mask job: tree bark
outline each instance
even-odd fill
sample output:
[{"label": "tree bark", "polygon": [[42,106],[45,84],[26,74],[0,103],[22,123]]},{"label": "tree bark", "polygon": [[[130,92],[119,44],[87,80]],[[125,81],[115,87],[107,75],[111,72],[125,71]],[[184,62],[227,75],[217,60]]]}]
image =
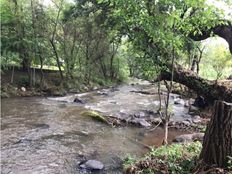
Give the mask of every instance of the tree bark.
[{"label": "tree bark", "polygon": [[[212,81],[207,80],[200,77],[195,73],[189,70],[184,69],[184,68],[179,65],[175,65],[174,68],[174,72],[173,81],[184,85],[196,92],[199,95],[203,96],[206,100],[207,102],[212,103],[216,100],[221,100],[232,103],[232,90],[231,88],[224,85],[221,85]],[[161,74],[161,80],[171,80],[171,65],[167,65],[167,70],[163,71]]]},{"label": "tree bark", "polygon": [[210,166],[215,165],[221,168],[225,168],[229,165],[227,164],[228,158],[228,156],[232,156],[232,103],[227,103],[223,101],[215,101],[214,112],[211,119],[211,120],[208,125],[206,131],[203,142],[203,148],[200,155],[200,159],[202,163]]}]

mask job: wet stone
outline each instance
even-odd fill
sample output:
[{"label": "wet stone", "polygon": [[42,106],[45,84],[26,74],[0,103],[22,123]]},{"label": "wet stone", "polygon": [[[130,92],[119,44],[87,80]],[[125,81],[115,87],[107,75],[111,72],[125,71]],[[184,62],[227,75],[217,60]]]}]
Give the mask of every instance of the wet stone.
[{"label": "wet stone", "polygon": [[188,142],[193,141],[192,138],[193,138],[193,134],[186,134],[182,135],[176,136],[174,140],[172,141],[175,142]]},{"label": "wet stone", "polygon": [[184,124],[186,126],[190,126],[191,124],[189,121],[185,120],[180,123]]},{"label": "wet stone", "polygon": [[151,121],[156,124],[160,123],[162,121],[160,117],[156,117],[158,118],[152,118]]},{"label": "wet stone", "polygon": [[135,115],[133,116],[137,118],[146,117],[146,114],[144,112],[141,112],[134,114]]},{"label": "wet stone", "polygon": [[80,165],[81,168],[91,170],[102,170],[104,168],[104,164],[102,162],[95,160],[89,160],[83,164]]},{"label": "wet stone", "polygon": [[78,98],[75,98],[73,102],[75,103],[84,104],[86,103],[82,100]]},{"label": "wet stone", "polygon": [[95,86],[94,85],[93,90],[97,90],[98,88],[99,87]]},{"label": "wet stone", "polygon": [[184,105],[184,107],[189,107],[190,106],[188,101],[186,101]]},{"label": "wet stone", "polygon": [[196,106],[191,105],[189,109],[189,113],[190,112],[192,113],[199,112],[199,108],[195,107]]},{"label": "wet stone", "polygon": [[102,92],[100,91],[96,93],[99,95],[107,96],[110,95],[106,92]]},{"label": "wet stone", "polygon": [[185,120],[192,124],[193,123],[191,118],[189,118]]},{"label": "wet stone", "polygon": [[21,139],[14,143],[17,144],[29,144],[33,141],[30,139],[25,138]]},{"label": "wet stone", "polygon": [[145,119],[136,118],[132,120],[132,123],[138,124],[144,127],[149,127],[152,125],[145,120]]},{"label": "wet stone", "polygon": [[175,99],[174,100],[174,104],[179,105],[185,105],[185,101],[183,99],[177,98]]},{"label": "wet stone", "polygon": [[192,134],[185,134],[174,137],[176,138],[172,141],[174,142],[178,142],[178,143],[182,142],[186,142],[199,141],[203,141],[204,133],[194,133]]},{"label": "wet stone", "polygon": [[192,120],[193,123],[201,123],[202,121],[202,120],[200,116],[197,115],[193,117]]},{"label": "wet stone", "polygon": [[158,114],[152,110],[144,110],[145,114],[154,116],[154,115]]},{"label": "wet stone", "polygon": [[175,126],[176,122],[174,121],[170,121],[169,124],[169,126]]}]

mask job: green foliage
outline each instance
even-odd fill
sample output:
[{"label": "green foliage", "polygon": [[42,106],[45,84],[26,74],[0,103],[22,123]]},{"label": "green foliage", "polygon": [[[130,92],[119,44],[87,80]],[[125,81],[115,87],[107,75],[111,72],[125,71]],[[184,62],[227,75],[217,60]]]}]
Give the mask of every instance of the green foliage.
[{"label": "green foliage", "polygon": [[124,163],[126,168],[133,166],[135,166],[138,164],[142,164],[144,160],[145,161],[150,161],[150,166],[142,168],[139,173],[144,174],[151,173],[149,174],[153,173],[158,170],[158,171],[163,169],[159,168],[161,166],[165,168],[167,168],[168,172],[175,174],[187,174],[192,173],[193,170],[196,164],[196,160],[201,150],[202,146],[200,142],[192,142],[194,143],[182,144],[175,144],[168,146],[162,146],[156,149],[154,149],[150,152],[143,158],[139,160],[136,160],[130,157],[127,158]]},{"label": "green foliage", "polygon": [[33,65],[42,67],[53,66],[60,67],[61,71],[66,79],[71,80],[77,79],[88,84],[97,79],[101,79],[101,84],[118,81],[124,81],[129,75],[151,80],[160,73],[160,71],[164,66],[174,55],[178,62],[186,62],[186,59],[192,59],[196,52],[196,45],[188,39],[188,34],[198,35],[204,30],[216,25],[223,23],[223,13],[215,7],[208,5],[205,0],[188,0],[184,1],[180,0],[174,0],[170,1],[164,0],[154,1],[140,0],[130,0],[126,1],[120,0],[91,0],[75,1],[75,3],[70,3],[63,0],[58,0],[52,1],[52,5],[46,6],[39,1],[33,0],[28,1],[24,0],[17,0],[13,1],[1,0],[1,14],[2,20],[1,51],[2,57],[0,66],[5,67],[11,63],[28,67]]},{"label": "green foliage", "polygon": [[12,63],[19,65],[28,66],[59,66],[66,78],[72,80],[77,77],[79,81],[83,81],[89,84],[95,78],[100,78],[107,82],[112,81],[123,80],[127,77],[127,73],[124,59],[118,56],[118,48],[120,44],[120,37],[118,31],[112,28],[107,20],[113,22],[114,19],[110,17],[109,12],[105,10],[105,4],[99,4],[95,1],[82,1],[71,4],[62,0],[52,1],[52,5],[46,6],[39,1],[33,0],[28,1],[22,0],[11,1],[1,0],[2,33],[1,40],[1,52],[2,56],[1,63],[2,68]]},{"label": "green foliage", "polygon": [[231,172],[232,170],[232,157],[230,156],[228,156],[228,168]]},{"label": "green foliage", "polygon": [[132,164],[136,162],[136,161],[135,157],[134,157],[129,154],[124,158],[123,162],[124,168],[128,168],[129,166],[134,165]]},{"label": "green foliage", "polygon": [[[221,45],[210,44],[207,48],[203,55],[200,74],[202,77],[207,78],[212,80],[216,80],[221,79],[227,77],[231,74],[232,68],[232,56],[229,52],[228,49],[225,48],[225,46]],[[212,41],[216,41],[214,40],[212,39]]]},{"label": "green foliage", "polygon": [[21,76],[18,82],[18,86],[28,87],[30,84],[28,76]]}]

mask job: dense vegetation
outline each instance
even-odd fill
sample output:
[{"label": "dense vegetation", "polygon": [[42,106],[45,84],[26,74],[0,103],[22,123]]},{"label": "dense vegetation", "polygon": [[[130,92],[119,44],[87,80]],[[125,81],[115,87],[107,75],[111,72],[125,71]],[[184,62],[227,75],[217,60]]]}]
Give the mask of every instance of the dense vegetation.
[{"label": "dense vegetation", "polygon": [[[8,69],[12,70],[12,78],[15,66],[20,67],[22,71],[27,72],[26,83],[17,84],[21,86],[46,88],[45,69],[57,70],[59,77],[59,82],[54,85],[69,88],[76,88],[79,84],[91,85],[95,84],[103,85],[124,80],[129,76],[152,80],[170,80],[165,82],[167,89],[167,96],[165,100],[165,108],[160,108],[159,112],[167,128],[171,114],[169,106],[169,95],[172,91],[173,81],[182,83],[210,100],[223,99],[229,103],[232,99],[232,90],[217,85],[218,80],[229,77],[232,69],[232,17],[221,9],[205,0],[111,0],[77,0],[73,2],[62,0],[53,0],[48,4],[39,0],[1,0],[1,57],[1,74]],[[174,171],[181,167],[188,172],[193,170],[191,161],[180,162],[185,154],[189,153],[192,161],[192,149],[196,148],[188,145],[188,151],[178,155],[179,151],[174,154],[178,164],[173,165],[174,161],[169,161],[167,171]],[[212,36],[219,36],[227,41],[228,48],[212,43],[200,41]],[[157,150],[150,153],[162,159],[164,155]],[[231,0],[222,0],[225,6],[232,7]],[[35,67],[40,73],[40,78],[35,79]],[[167,130],[164,139],[164,144],[167,144]],[[161,164],[168,161],[164,159],[157,163]],[[204,79],[216,80],[214,83]]]},{"label": "dense vegetation", "polygon": [[[227,67],[231,65],[231,56],[223,46],[213,46],[205,48],[201,43],[192,41],[190,35],[198,36],[203,33],[202,28],[209,29],[217,25],[222,25],[227,24],[228,20],[224,20],[224,16],[222,12],[214,6],[207,5],[204,0],[198,1],[187,0],[184,3],[178,0],[168,1],[162,1],[126,2],[118,0],[113,1],[103,0],[92,0],[69,2],[62,0],[56,0],[52,1],[48,4],[42,1],[34,0],[15,0],[13,1],[1,0],[1,22],[2,26],[1,47],[1,53],[2,57],[1,62],[2,71],[8,68],[13,68],[8,65],[21,66],[28,74],[29,86],[33,85],[32,71],[30,67],[36,67],[41,69],[41,78],[39,82],[43,86],[43,69],[47,68],[52,69],[59,70],[60,79],[73,81],[78,79],[79,83],[89,83],[96,80],[96,82],[122,80],[128,76],[136,76],[141,78],[154,79],[155,75],[159,73],[162,62],[171,61],[171,57],[174,57],[175,61],[198,72],[204,77],[214,79],[229,76],[229,69]],[[208,66],[209,62],[213,62],[211,66]],[[203,64],[199,66],[202,59]]]}]

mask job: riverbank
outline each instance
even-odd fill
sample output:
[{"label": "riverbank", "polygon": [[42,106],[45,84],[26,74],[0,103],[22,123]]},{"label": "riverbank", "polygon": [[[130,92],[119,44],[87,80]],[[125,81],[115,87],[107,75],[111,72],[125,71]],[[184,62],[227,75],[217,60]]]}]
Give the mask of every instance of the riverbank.
[{"label": "riverbank", "polygon": [[1,72],[1,98],[18,97],[22,97],[45,96],[63,96],[69,93],[82,93],[109,87],[116,84],[118,82],[107,81],[96,79],[87,83],[77,78],[70,80],[65,79],[61,80],[60,76],[58,71],[54,70],[43,70],[43,79],[41,83],[41,73],[39,69],[33,69],[33,72],[31,82],[32,85],[28,85],[30,84],[27,72],[26,72],[19,68],[15,67],[13,72],[10,70],[6,70]]},{"label": "riverbank", "polygon": [[168,146],[164,146],[157,148],[153,148],[151,151],[141,158],[136,158],[129,156],[124,159],[124,174],[170,174],[174,173],[179,174],[188,174],[192,173],[197,174],[231,174],[232,170],[231,160],[228,161],[230,171],[221,168],[217,168],[214,166],[198,166],[199,162],[198,160],[202,147],[202,143],[198,141],[196,142],[177,144],[173,144]]}]

